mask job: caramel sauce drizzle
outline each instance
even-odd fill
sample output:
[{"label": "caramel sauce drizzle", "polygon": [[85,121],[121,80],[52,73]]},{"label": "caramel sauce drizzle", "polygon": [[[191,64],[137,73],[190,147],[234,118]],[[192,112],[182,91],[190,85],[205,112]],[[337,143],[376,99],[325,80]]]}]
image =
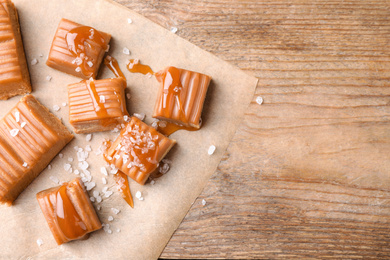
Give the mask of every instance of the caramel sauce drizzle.
[{"label": "caramel sauce drizzle", "polygon": [[123,199],[133,208],[134,208],[134,204],[130,189],[128,180],[128,176],[124,173],[118,170],[117,174],[114,175],[115,183],[116,181],[118,191],[120,192]]},{"label": "caramel sauce drizzle", "polygon": [[175,132],[179,130],[195,131],[199,130],[198,128],[180,125],[173,123],[165,121],[159,121],[157,126],[157,131],[158,131],[166,136],[169,136]]},{"label": "caramel sauce drizzle", "polygon": [[77,58],[73,61],[79,66],[81,72],[86,76],[93,76],[93,69],[96,61],[88,57],[86,50],[88,46],[88,48],[92,48],[92,45],[85,41],[91,41],[99,45],[105,50],[107,49],[107,43],[103,37],[98,31],[91,27],[85,26],[82,26],[71,29],[65,36],[65,38],[69,51]]},{"label": "caramel sauce drizzle", "polygon": [[121,77],[125,79],[126,79],[123,73],[120,68],[118,63],[116,59],[108,55],[107,55],[104,60],[104,64],[113,72],[116,77]]},{"label": "caramel sauce drizzle", "polygon": [[54,208],[55,219],[62,232],[67,239],[72,240],[81,238],[87,234],[87,229],[85,223],[81,219],[70,199],[67,194],[67,182],[61,186],[59,188],[54,194],[50,196],[50,200]]},{"label": "caramel sauce drizzle", "polygon": [[130,61],[128,65],[127,64],[127,68],[130,72],[135,73],[141,73],[145,75],[150,74],[150,75],[154,75],[155,74],[151,68],[149,67],[151,66],[141,64],[138,59],[130,59]]}]

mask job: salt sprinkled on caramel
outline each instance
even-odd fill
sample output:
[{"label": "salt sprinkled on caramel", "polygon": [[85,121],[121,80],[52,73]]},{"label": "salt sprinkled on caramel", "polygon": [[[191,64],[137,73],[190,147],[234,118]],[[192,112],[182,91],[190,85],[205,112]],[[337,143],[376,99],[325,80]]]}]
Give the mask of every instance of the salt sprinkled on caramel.
[{"label": "salt sprinkled on caramel", "polygon": [[15,121],[18,122],[20,121],[20,115],[19,111],[16,111],[14,115],[15,117]]},{"label": "salt sprinkled on caramel", "polygon": [[256,99],[256,103],[260,105],[263,103],[263,98],[260,96],[259,95]]},{"label": "salt sprinkled on caramel", "polygon": [[133,115],[142,121],[145,119],[145,114],[143,113],[134,113]]},{"label": "salt sprinkled on caramel", "polygon": [[19,129],[13,129],[11,131],[10,129],[10,134],[12,137],[16,137],[14,136],[18,135],[19,131]]},{"label": "salt sprinkled on caramel", "polygon": [[22,122],[21,124],[21,128],[25,128],[24,127],[27,123],[26,122]]},{"label": "salt sprinkled on caramel", "polygon": [[211,145],[208,150],[208,154],[211,155],[215,152],[216,148],[214,145]]},{"label": "salt sprinkled on caramel", "polygon": [[106,96],[102,95],[98,98],[100,98],[100,103],[105,103],[105,97]]},{"label": "salt sprinkled on caramel", "polygon": [[22,166],[26,168],[28,167],[28,165],[25,161]]},{"label": "salt sprinkled on caramel", "polygon": [[93,67],[93,62],[92,61],[88,61],[87,64],[89,67]]}]

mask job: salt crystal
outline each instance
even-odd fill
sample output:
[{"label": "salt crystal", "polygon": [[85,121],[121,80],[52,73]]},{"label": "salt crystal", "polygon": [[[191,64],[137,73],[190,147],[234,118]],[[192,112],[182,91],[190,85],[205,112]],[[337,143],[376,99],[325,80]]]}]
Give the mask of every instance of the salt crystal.
[{"label": "salt crystal", "polygon": [[91,141],[92,137],[92,134],[87,134],[86,137],[86,141],[89,141],[87,142]]},{"label": "salt crystal", "polygon": [[153,128],[157,128],[158,126],[159,120],[154,120],[151,125]]},{"label": "salt crystal", "polygon": [[78,163],[79,168],[83,170],[87,170],[89,166],[88,162],[84,161],[82,161]]},{"label": "salt crystal", "polygon": [[108,175],[107,170],[105,167],[101,167],[100,170],[101,173],[106,176]]},{"label": "salt crystal", "polygon": [[124,47],[123,49],[123,53],[127,55],[130,55],[130,52],[128,48]]},{"label": "salt crystal", "polygon": [[129,118],[126,114],[123,118],[125,122],[128,122],[129,120]]},{"label": "salt crystal", "polygon": [[133,115],[142,121],[145,119],[145,114],[143,113],[134,113]]},{"label": "salt crystal", "polygon": [[115,231],[120,232],[121,230],[119,228]]},{"label": "salt crystal", "polygon": [[85,150],[90,152],[91,150],[92,152],[92,149],[90,145],[87,145],[85,148]]},{"label": "salt crystal", "polygon": [[10,129],[10,134],[13,138],[14,137],[19,133],[19,129],[13,129],[11,131]]},{"label": "salt crystal", "polygon": [[211,155],[215,152],[216,148],[214,145],[211,145],[208,150],[208,155]]},{"label": "salt crystal", "polygon": [[171,27],[170,31],[173,33],[176,33],[178,30],[179,29],[175,27]]},{"label": "salt crystal", "polygon": [[105,193],[108,189],[108,187],[106,185],[104,188],[103,186],[102,192]]},{"label": "salt crystal", "polygon": [[38,62],[39,61],[35,58],[31,60],[31,65],[36,65]]},{"label": "salt crystal", "polygon": [[102,182],[104,185],[107,184],[107,181],[105,177],[102,177]]},{"label": "salt crystal", "polygon": [[114,193],[112,191],[107,191],[105,194],[105,198],[111,197],[110,196]]},{"label": "salt crystal", "polygon": [[132,23],[132,19],[130,18],[127,19],[127,20],[130,25]]},{"label": "salt crystal", "polygon": [[137,191],[135,197],[136,195],[136,198],[140,199],[142,197],[142,193],[139,191]]},{"label": "salt crystal", "polygon": [[81,68],[80,67],[76,67],[75,71],[77,72],[81,72]]},{"label": "salt crystal", "polygon": [[47,77],[46,75],[46,79],[47,81],[51,81],[52,77],[48,75]]},{"label": "salt crystal", "polygon": [[153,185],[155,184],[155,180],[151,180],[150,184]]},{"label": "salt crystal", "polygon": [[49,179],[54,182],[54,183],[59,184],[60,180],[56,177],[54,176],[50,176]]},{"label": "salt crystal", "polygon": [[120,214],[120,210],[115,208],[111,208],[112,212],[117,215],[119,212]]},{"label": "salt crystal", "polygon": [[100,103],[105,103],[105,97],[106,96],[102,95],[98,98],[100,98]]},{"label": "salt crystal", "polygon": [[115,127],[115,128],[111,131],[115,133],[119,132],[119,129]]},{"label": "salt crystal", "polygon": [[42,52],[40,55],[39,53],[39,57],[43,57],[43,56]]},{"label": "salt crystal", "polygon": [[94,192],[93,190],[93,195],[95,198],[99,197],[99,192],[95,190]]},{"label": "salt crystal", "polygon": [[130,93],[127,93],[126,96],[127,99],[130,99],[131,97]]},{"label": "salt crystal", "polygon": [[47,168],[50,170],[52,169],[52,167],[50,163]]},{"label": "salt crystal", "polygon": [[89,67],[93,67],[93,62],[92,61],[88,61],[87,64]]},{"label": "salt crystal", "polygon": [[168,125],[167,124],[165,121],[159,121],[159,125],[158,123],[159,127],[164,128]]},{"label": "salt crystal", "polygon": [[15,117],[15,121],[18,122],[20,121],[20,112],[18,111],[16,111],[14,115]]},{"label": "salt crystal", "polygon": [[60,109],[61,108],[57,105],[54,105],[53,108],[54,111],[59,111]]},{"label": "salt crystal", "polygon": [[110,48],[110,45],[107,45],[107,47],[105,51],[106,52],[108,52]]},{"label": "salt crystal", "polygon": [[74,159],[72,157],[68,157],[68,161],[71,162],[73,162]]},{"label": "salt crystal", "polygon": [[66,107],[64,106],[67,106],[67,104],[68,103],[64,102],[63,101],[62,106]]},{"label": "salt crystal", "polygon": [[21,124],[21,128],[24,128],[27,123],[26,122],[22,122]]},{"label": "salt crystal", "polygon": [[73,171],[74,174],[79,175],[80,174],[79,169],[78,171],[77,169]]},{"label": "salt crystal", "polygon": [[263,103],[263,98],[260,96],[259,95],[256,99],[256,103],[260,105]]},{"label": "salt crystal", "polygon": [[97,207],[97,210],[100,210],[101,208],[101,206],[99,204]]},{"label": "salt crystal", "polygon": [[96,199],[96,200],[99,204],[102,200],[101,196],[98,196]]},{"label": "salt crystal", "polygon": [[95,198],[94,197],[90,197],[90,201],[93,202],[95,201]]},{"label": "salt crystal", "polygon": [[206,205],[206,200],[202,199],[202,204],[203,206]]},{"label": "salt crystal", "polygon": [[36,241],[39,247],[40,246],[43,244],[43,240],[39,238],[40,239],[36,239],[38,240]]},{"label": "salt crystal", "polygon": [[168,164],[164,163],[160,168],[159,166],[159,172],[162,174],[166,174],[169,170],[170,168]]},{"label": "salt crystal", "polygon": [[95,187],[95,183],[94,182],[90,182],[86,184],[86,187],[87,191],[88,191]]},{"label": "salt crystal", "polygon": [[28,166],[28,165],[25,161],[22,166],[27,168]]},{"label": "salt crystal", "polygon": [[69,171],[71,168],[71,164],[67,163],[65,163],[64,166],[65,171]]},{"label": "salt crystal", "polygon": [[115,219],[111,216],[109,216],[108,219],[108,221],[113,221]]}]

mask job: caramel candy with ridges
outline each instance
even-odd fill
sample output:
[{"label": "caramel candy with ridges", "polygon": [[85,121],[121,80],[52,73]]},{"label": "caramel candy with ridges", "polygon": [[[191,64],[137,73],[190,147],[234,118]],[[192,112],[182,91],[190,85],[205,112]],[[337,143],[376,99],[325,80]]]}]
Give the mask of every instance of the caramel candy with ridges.
[{"label": "caramel candy with ridges", "polygon": [[147,180],[151,173],[158,169],[158,164],[166,155],[176,142],[175,140],[170,139],[156,131],[153,127],[151,127],[144,123],[136,117],[132,117],[131,120],[121,132],[117,139],[116,139],[104,153],[105,160],[136,181],[140,184],[144,184]]},{"label": "caramel candy with ridges", "polygon": [[39,192],[36,196],[37,199],[44,216],[55,239],[58,245],[74,240],[88,238],[89,233],[100,229],[102,225],[91,202],[83,184],[79,178],[75,178],[74,180],[57,187],[52,188]]},{"label": "caramel candy with ridges", "polygon": [[26,95],[17,104],[4,118],[0,120],[0,203],[10,205],[18,196],[39,174],[73,137],[59,119],[50,113],[48,109],[42,105],[31,95]]},{"label": "caramel candy with ridges", "polygon": [[62,19],[59,24],[53,40],[52,44],[46,64],[51,67],[60,71],[85,79],[96,78],[100,66],[104,55],[109,45],[108,45],[112,35],[97,30],[93,28],[76,23],[66,19]]},{"label": "caramel candy with ridges", "polygon": [[91,80],[87,80],[74,84],[68,85],[69,120],[76,133],[88,133],[102,131],[112,130],[118,125],[125,123],[124,116],[129,116],[126,107],[125,94],[126,84],[126,80],[122,78],[112,78],[114,79]]},{"label": "caramel candy with ridges", "polygon": [[154,110],[153,117],[158,119],[184,126],[199,129],[202,110],[206,94],[211,78],[212,77],[199,73],[174,67],[169,67],[156,73],[155,76],[160,83],[160,87],[158,92],[157,99]]},{"label": "caramel candy with ridges", "polygon": [[27,65],[22,41],[18,16],[17,11],[13,3],[9,0],[0,0],[0,99],[4,100],[14,96],[29,93],[31,92],[31,86],[29,73]]}]

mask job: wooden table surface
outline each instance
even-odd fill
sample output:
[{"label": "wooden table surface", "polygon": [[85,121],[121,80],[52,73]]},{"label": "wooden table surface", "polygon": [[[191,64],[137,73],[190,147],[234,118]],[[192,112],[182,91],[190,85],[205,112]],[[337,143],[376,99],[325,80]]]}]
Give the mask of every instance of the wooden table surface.
[{"label": "wooden table surface", "polygon": [[[142,14],[166,28],[178,27],[178,35],[259,78],[257,89],[243,121],[216,172],[162,253],[162,258],[390,258],[390,253],[390,19],[390,2],[386,0],[307,0],[148,0],[115,0],[120,3]],[[258,105],[255,101],[257,96],[263,97],[265,103]],[[204,207],[201,203],[202,198],[208,202]]]}]

